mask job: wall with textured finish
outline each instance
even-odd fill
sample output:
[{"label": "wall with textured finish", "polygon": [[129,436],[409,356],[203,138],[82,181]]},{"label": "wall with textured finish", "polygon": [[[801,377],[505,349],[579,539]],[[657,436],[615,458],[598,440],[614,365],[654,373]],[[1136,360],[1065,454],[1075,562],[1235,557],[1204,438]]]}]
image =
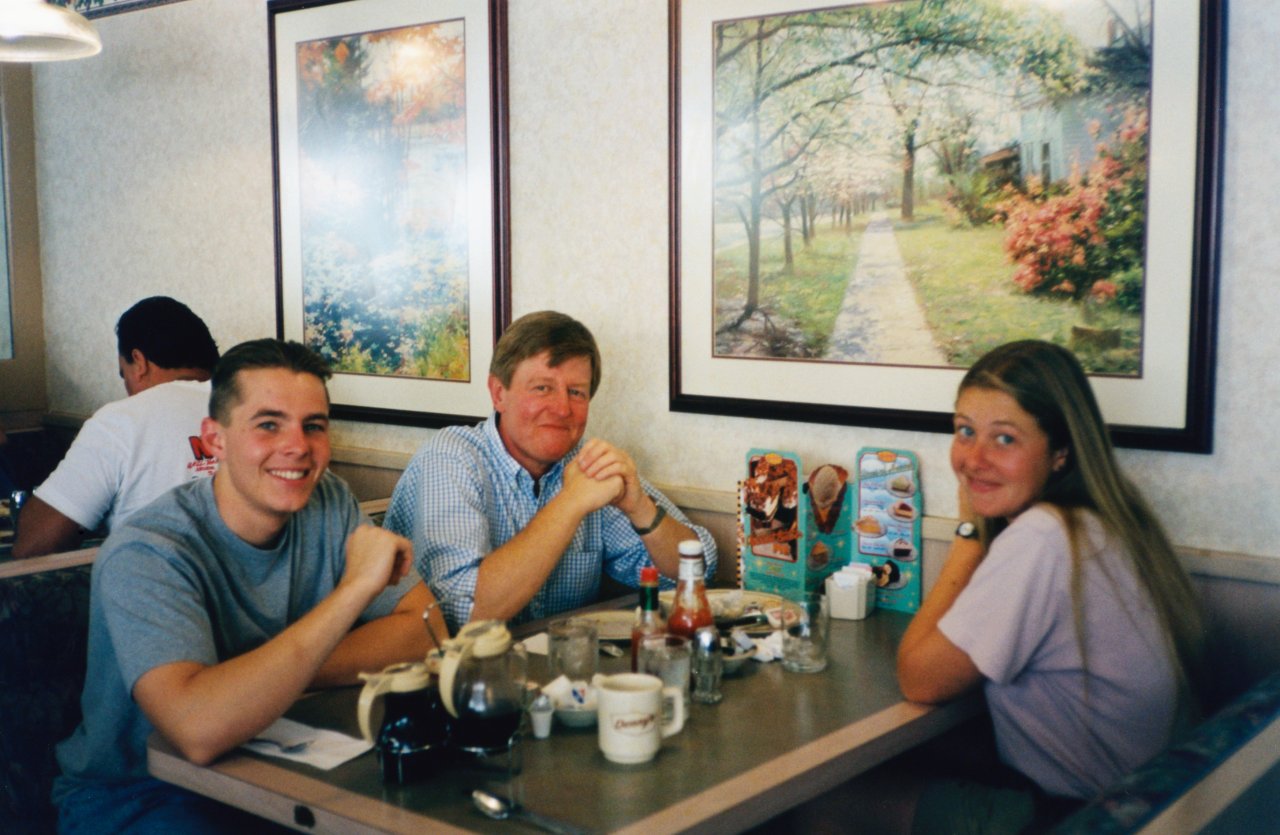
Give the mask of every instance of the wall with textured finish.
[{"label": "wall with textured finish", "polygon": [[[188,0],[97,20],[105,48],[97,58],[36,69],[37,150],[50,398],[54,410],[83,414],[122,394],[111,349],[113,320],[128,304],[149,293],[171,293],[204,315],[222,346],[274,331],[272,188],[265,4],[259,0]],[[663,0],[510,0],[511,197],[514,312],[557,307],[583,319],[597,334],[605,357],[605,381],[593,407],[591,430],[632,451],[646,474],[663,483],[729,490],[739,474],[746,449],[760,444],[795,450],[809,462],[850,461],[860,445],[877,444],[915,449],[921,456],[928,514],[946,516],[956,511],[946,436],[669,413],[667,406],[667,3]],[[1280,557],[1280,374],[1280,307],[1273,303],[1280,239],[1274,233],[1280,165],[1268,139],[1280,132],[1280,106],[1270,88],[1280,69],[1280,20],[1268,0],[1236,0],[1231,4],[1216,438],[1213,456],[1123,451],[1120,458],[1166,520],[1174,539],[1184,546]],[[335,440],[346,446],[410,453],[429,433],[419,429],[343,422]]]}]

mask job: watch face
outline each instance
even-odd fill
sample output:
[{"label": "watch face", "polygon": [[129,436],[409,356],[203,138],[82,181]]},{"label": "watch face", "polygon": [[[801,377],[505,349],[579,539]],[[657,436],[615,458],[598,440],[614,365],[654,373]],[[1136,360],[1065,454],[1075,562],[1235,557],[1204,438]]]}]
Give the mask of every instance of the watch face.
[{"label": "watch face", "polygon": [[976,539],[978,536],[977,528],[974,523],[965,521],[959,524],[956,530],[956,535],[963,538]]}]

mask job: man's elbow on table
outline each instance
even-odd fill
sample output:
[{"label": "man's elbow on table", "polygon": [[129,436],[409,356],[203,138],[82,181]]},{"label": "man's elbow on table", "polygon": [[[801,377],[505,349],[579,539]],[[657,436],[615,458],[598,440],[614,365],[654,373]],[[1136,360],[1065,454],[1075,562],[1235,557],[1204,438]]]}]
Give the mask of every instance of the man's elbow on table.
[{"label": "man's elbow on table", "polygon": [[[207,668],[200,664],[186,661],[167,664],[144,673],[133,686],[134,699],[155,728],[189,761],[200,766],[208,765],[244,740],[233,738],[235,731],[229,730],[227,721],[220,721],[206,702],[203,709],[184,694],[184,689],[189,686],[196,675]],[[237,716],[230,724],[243,719],[244,711],[231,708],[229,712]]]}]

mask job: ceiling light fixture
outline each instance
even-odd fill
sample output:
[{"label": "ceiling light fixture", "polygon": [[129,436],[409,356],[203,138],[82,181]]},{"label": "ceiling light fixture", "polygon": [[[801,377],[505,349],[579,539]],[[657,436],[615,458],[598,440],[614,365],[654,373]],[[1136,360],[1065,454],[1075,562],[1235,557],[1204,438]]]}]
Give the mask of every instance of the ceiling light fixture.
[{"label": "ceiling light fixture", "polygon": [[0,4],[0,62],[37,62],[73,59],[92,56],[101,51],[101,41],[93,25],[76,11],[39,0],[3,0]]}]

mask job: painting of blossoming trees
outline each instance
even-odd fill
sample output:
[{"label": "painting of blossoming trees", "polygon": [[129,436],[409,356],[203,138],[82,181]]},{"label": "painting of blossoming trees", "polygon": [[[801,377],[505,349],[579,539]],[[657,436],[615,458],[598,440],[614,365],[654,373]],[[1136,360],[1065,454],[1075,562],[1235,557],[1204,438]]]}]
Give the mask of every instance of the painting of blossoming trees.
[{"label": "painting of blossoming trees", "polygon": [[993,346],[1015,338],[1042,338],[1072,347],[1092,374],[1141,375],[1152,17],[1151,0],[910,0],[717,21],[714,26],[714,306],[715,356],[965,368]]},{"label": "painting of blossoming trees", "polygon": [[462,20],[447,21],[306,41],[296,45],[300,244],[305,341],[340,372],[465,381],[470,378],[469,286],[466,172],[466,121],[464,28]]}]

